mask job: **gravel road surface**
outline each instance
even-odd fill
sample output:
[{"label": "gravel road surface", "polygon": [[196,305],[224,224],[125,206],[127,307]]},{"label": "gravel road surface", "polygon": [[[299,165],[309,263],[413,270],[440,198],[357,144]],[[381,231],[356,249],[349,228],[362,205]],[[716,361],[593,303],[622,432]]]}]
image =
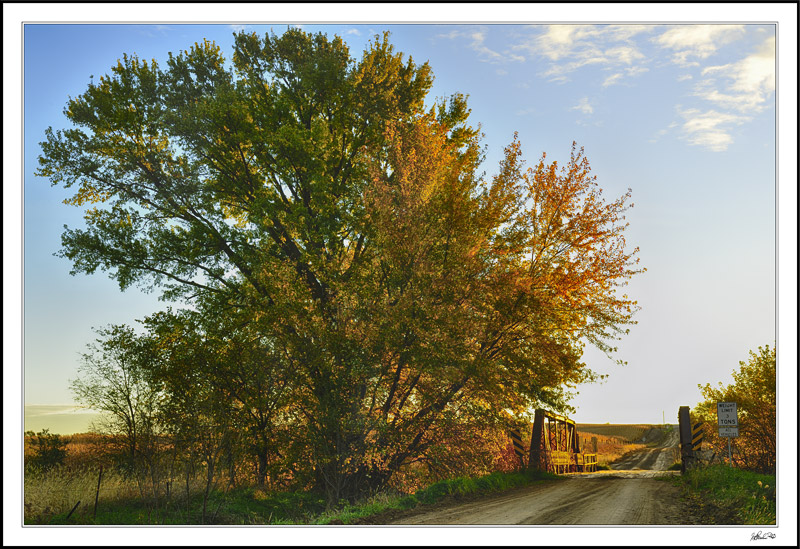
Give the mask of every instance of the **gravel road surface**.
[{"label": "gravel road surface", "polygon": [[658,446],[649,448],[630,456],[614,465],[611,470],[585,474],[572,474],[561,480],[550,481],[514,490],[467,503],[452,503],[398,519],[390,524],[403,525],[565,525],[570,524],[593,525],[668,525],[695,524],[693,517],[689,516],[681,500],[678,487],[655,477],[677,474],[666,469],[674,462],[678,440],[677,429],[672,429]]}]

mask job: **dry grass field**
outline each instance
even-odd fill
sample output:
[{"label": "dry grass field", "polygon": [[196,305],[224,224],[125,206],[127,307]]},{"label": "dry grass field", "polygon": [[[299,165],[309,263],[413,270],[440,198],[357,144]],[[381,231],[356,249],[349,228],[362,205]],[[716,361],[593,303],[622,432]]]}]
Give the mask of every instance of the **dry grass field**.
[{"label": "dry grass field", "polygon": [[[46,524],[56,515],[65,516],[76,503],[80,502],[74,513],[72,521],[102,524],[155,524],[164,519],[151,515],[148,507],[142,504],[128,510],[123,502],[145,501],[148,490],[134,479],[124,477],[113,465],[108,453],[109,439],[101,435],[87,433],[61,437],[67,441],[67,453],[62,465],[46,473],[34,469],[27,470],[24,478],[25,498],[25,520],[27,524]],[[580,449],[585,452],[592,452],[592,437],[597,439],[598,464],[604,467],[628,453],[645,447],[644,440],[651,426],[643,425],[599,425],[577,424]],[[187,487],[181,479],[179,487],[176,480],[174,505],[185,509]],[[188,489],[193,501],[203,493],[202,474],[198,474]],[[34,449],[26,436],[25,445],[26,458],[33,454]],[[99,494],[98,503],[99,514],[96,522],[93,518],[95,495]],[[96,489],[101,464],[103,468],[102,483],[98,494]],[[200,504],[195,502],[192,506],[195,514]]]}]

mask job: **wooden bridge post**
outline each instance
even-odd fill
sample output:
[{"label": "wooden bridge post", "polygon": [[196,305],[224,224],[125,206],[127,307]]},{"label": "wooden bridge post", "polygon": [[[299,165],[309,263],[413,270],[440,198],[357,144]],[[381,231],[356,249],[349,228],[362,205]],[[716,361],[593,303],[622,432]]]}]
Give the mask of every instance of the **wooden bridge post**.
[{"label": "wooden bridge post", "polygon": [[542,466],[543,457],[542,453],[543,441],[545,437],[544,430],[544,414],[543,410],[536,409],[535,412],[531,438],[530,450],[529,454],[528,467],[532,469],[545,470]]},{"label": "wooden bridge post", "polygon": [[695,462],[692,441],[692,427],[690,419],[689,406],[681,406],[678,413],[681,456],[682,465],[681,466],[681,472],[685,473],[686,469],[694,466]]}]

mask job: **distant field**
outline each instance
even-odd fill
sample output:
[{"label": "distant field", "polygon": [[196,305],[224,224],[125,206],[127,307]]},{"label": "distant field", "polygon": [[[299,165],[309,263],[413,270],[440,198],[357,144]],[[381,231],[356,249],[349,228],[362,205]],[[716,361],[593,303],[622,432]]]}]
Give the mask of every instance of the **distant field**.
[{"label": "distant field", "polygon": [[597,438],[597,444],[598,464],[606,465],[615,461],[627,453],[641,449],[646,446],[641,442],[644,435],[655,425],[639,424],[576,424],[580,449],[587,453],[593,451],[592,438]]},{"label": "distant field", "polygon": [[654,426],[653,425],[639,424],[576,424],[578,433],[589,433],[606,437],[616,437],[626,442],[631,443],[642,438],[645,432]]}]

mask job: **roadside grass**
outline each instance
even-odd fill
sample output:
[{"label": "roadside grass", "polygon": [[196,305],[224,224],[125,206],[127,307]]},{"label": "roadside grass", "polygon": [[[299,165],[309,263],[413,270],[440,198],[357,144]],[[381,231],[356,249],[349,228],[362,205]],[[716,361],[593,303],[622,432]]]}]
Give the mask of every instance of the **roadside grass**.
[{"label": "roadside grass", "polygon": [[776,506],[775,475],[767,475],[730,467],[722,464],[690,469],[680,476],[670,477],[670,481],[681,487],[688,498],[698,509],[705,522],[715,524],[767,525],[776,523]]},{"label": "roadside grass", "polygon": [[315,519],[311,524],[355,524],[365,522],[380,525],[379,516],[396,511],[405,511],[421,505],[429,505],[449,499],[466,498],[504,491],[548,480],[563,478],[550,473],[535,471],[522,471],[509,473],[497,472],[481,477],[461,477],[439,481],[411,495],[401,496],[378,495],[359,505],[346,505],[342,508],[325,512]]},{"label": "roadside grass", "polygon": [[[188,503],[185,491],[176,487],[172,497],[156,499],[140,492],[135,481],[115,471],[104,472],[95,517],[94,502],[97,485],[97,472],[87,468],[78,472],[63,467],[45,471],[28,470],[25,476],[25,525],[181,525],[192,524],[243,525],[275,525],[380,524],[390,519],[391,515],[422,505],[429,505],[448,499],[465,498],[503,491],[547,480],[559,479],[557,475],[533,471],[505,473],[499,472],[480,477],[463,477],[439,481],[413,494],[381,493],[356,504],[342,503],[334,509],[327,509],[323,495],[309,492],[271,492],[256,486],[243,486],[226,490],[212,490],[207,501],[205,521],[202,515],[202,483],[193,483],[190,487]],[[79,505],[70,516],[73,507],[79,500]]]}]

